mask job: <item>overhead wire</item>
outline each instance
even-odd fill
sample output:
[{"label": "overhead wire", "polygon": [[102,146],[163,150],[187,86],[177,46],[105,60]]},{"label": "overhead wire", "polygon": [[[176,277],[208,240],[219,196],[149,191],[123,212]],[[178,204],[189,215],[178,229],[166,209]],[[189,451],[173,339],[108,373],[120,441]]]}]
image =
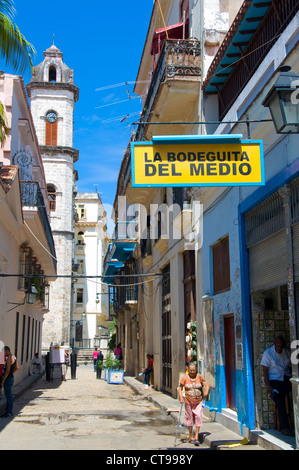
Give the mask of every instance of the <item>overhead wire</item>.
[{"label": "overhead wire", "polygon": [[[52,276],[48,275],[31,275],[37,277],[42,276],[48,278],[55,277],[53,278],[66,277],[81,279],[86,279],[87,281],[102,285],[106,287],[130,287],[147,283],[152,282],[152,278],[144,281],[141,281],[136,283],[124,284],[110,284],[106,282],[98,281],[94,281],[93,278],[101,279],[106,278],[113,277],[108,275],[94,276],[89,276],[79,275],[62,264],[43,244],[33,232],[25,221],[23,222],[32,235],[41,246],[47,253],[50,256],[67,272],[72,274],[64,275],[56,275]],[[143,276],[154,277],[161,274],[153,273],[147,273],[149,274],[138,275],[133,277],[143,277]],[[114,278],[132,277],[131,275],[115,275]],[[12,277],[13,275],[4,274],[0,275],[0,277]],[[21,276],[23,275],[14,275],[16,276]]]}]

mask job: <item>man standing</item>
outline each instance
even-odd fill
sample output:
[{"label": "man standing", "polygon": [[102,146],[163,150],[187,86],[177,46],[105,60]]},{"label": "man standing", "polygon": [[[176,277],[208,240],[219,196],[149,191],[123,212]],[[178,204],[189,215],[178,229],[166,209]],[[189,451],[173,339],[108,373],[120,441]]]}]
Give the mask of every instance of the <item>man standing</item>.
[{"label": "man standing", "polygon": [[9,417],[13,416],[13,400],[12,389],[14,382],[14,374],[19,368],[16,357],[12,355],[9,347],[5,345],[4,352],[6,361],[4,367],[4,374],[1,383],[1,388],[4,387],[5,396],[7,401],[7,405],[5,414],[1,417]]},{"label": "man standing", "polygon": [[285,435],[295,435],[291,432],[285,404],[285,397],[290,393],[291,389],[290,376],[291,378],[291,367],[290,352],[285,347],[285,342],[283,336],[278,336],[275,340],[274,345],[265,351],[262,358],[261,364],[263,367],[263,371],[265,383],[269,395],[277,407],[280,424],[280,430]]}]

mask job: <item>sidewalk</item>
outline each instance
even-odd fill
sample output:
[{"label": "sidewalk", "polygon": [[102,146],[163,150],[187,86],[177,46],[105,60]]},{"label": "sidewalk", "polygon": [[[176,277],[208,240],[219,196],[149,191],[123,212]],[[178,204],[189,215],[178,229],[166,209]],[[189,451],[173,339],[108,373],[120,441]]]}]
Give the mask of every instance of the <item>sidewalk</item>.
[{"label": "sidewalk", "polygon": [[[204,435],[204,442],[212,449],[248,450],[294,450],[295,438],[286,438],[284,443],[280,438],[280,433],[273,431],[266,432],[257,430],[251,432],[249,437],[250,445],[245,445],[239,444],[243,441],[244,437],[230,430],[214,420],[213,413],[210,414],[208,408],[204,414],[204,422],[201,431]],[[143,385],[140,381],[133,377],[125,376],[124,381],[136,394],[151,402],[156,406],[163,410],[176,422],[178,422],[181,406],[178,400],[163,392],[157,391],[152,388],[144,389]],[[42,376],[37,375],[27,377],[13,388],[14,399],[21,397],[23,393],[32,387]],[[3,395],[0,401],[0,415],[5,413],[6,401]],[[184,424],[184,408],[183,406],[180,423]]]},{"label": "sidewalk", "polygon": [[[13,394],[14,400],[22,396],[22,394],[33,386],[44,374],[44,372],[40,375],[36,374],[36,375],[29,376],[24,379],[19,383],[13,387]],[[6,400],[4,395],[5,394],[1,395],[0,404],[0,415],[1,415],[5,412],[6,408]]]},{"label": "sidewalk", "polygon": [[[202,431],[204,434],[204,442],[208,444],[211,449],[217,449],[256,450],[294,450],[295,438],[286,438],[283,442],[280,438],[280,433],[273,431],[266,432],[261,430],[251,431],[249,437],[250,445],[240,445],[244,437],[232,431],[220,424],[214,421],[208,410],[204,415],[204,421]],[[145,389],[140,381],[133,377],[125,376],[124,381],[129,386],[138,394],[142,396],[170,414],[173,419],[178,422],[181,407],[179,400],[161,392],[155,390],[151,388]],[[180,424],[184,423],[184,413],[182,413]]]}]

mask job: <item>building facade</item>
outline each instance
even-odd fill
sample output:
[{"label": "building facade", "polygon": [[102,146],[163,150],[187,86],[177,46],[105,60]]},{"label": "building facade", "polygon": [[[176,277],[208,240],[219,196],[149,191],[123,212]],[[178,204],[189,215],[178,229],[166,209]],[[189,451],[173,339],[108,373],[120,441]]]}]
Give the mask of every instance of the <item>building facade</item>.
[{"label": "building facade", "polygon": [[56,275],[56,255],[53,237],[49,221],[50,213],[44,168],[33,121],[22,77],[2,73],[0,79],[0,97],[7,119],[8,134],[0,151],[0,212],[0,273],[0,309],[1,353],[4,345],[8,345],[17,357],[20,368],[15,380],[18,382],[28,375],[28,370],[35,353],[41,353],[42,345],[42,331],[44,316],[49,310],[49,286]]},{"label": "building facade", "polygon": [[[283,334],[289,346],[298,338],[297,254],[298,158],[298,134],[277,135],[268,109],[262,104],[278,75],[279,66],[288,65],[298,75],[298,1],[250,1],[242,2],[161,2],[166,28],[162,24],[157,2],[154,7],[150,25],[138,73],[135,91],[145,97],[142,117],[133,140],[151,141],[153,136],[239,134],[245,138],[262,140],[264,145],[265,185],[261,187],[131,188],[131,155],[129,146],[122,162],[115,202],[116,223],[138,224],[138,216],[130,210],[119,212],[120,196],[126,198],[127,207],[140,203],[146,210],[148,234],[156,219],[159,235],[153,239],[137,232],[137,237],[127,230],[126,243],[132,242],[131,253],[123,254],[112,250],[106,268],[114,283],[122,283],[113,273],[130,273],[138,286],[134,306],[126,302],[127,288],[115,287],[115,301],[119,325],[119,340],[125,344],[125,368],[134,374],[144,365],[146,352],[154,355],[154,387],[175,395],[179,378],[189,360],[194,360],[211,386],[211,399],[207,406],[216,412],[216,419],[242,433],[257,429],[261,432],[278,427],[275,410],[266,393],[260,363],[264,350],[273,344],[276,334]],[[149,217],[151,204],[171,206],[174,202],[181,207],[180,217],[170,219],[170,225],[178,227],[184,218],[192,217],[195,201],[202,203],[203,215],[203,241],[197,245],[195,233],[193,250],[186,250],[185,240],[163,236],[163,219]],[[290,400],[290,418],[295,427],[298,448],[298,365],[293,363],[292,396]],[[139,273],[152,275],[143,282]],[[114,247],[121,243],[117,236]]]},{"label": "building facade", "polygon": [[75,247],[74,260],[78,276],[73,286],[74,297],[73,298],[73,309],[71,325],[71,344],[78,348],[91,348],[101,345],[100,340],[107,332],[109,316],[109,295],[108,290],[102,279],[103,273],[103,263],[105,254],[110,240],[106,232],[106,228],[107,218],[100,197],[98,193],[78,193],[75,200],[77,215],[77,220],[75,224]]},{"label": "building facade", "polygon": [[[264,106],[264,99],[276,80],[281,66],[287,65],[298,75],[298,2],[292,1],[260,2],[254,1],[243,4],[229,32],[210,67],[204,85],[204,108],[211,108],[212,103],[216,113],[211,120],[220,121],[219,125],[206,124],[206,132],[218,134],[241,134],[248,139],[262,140],[264,147],[265,185],[260,187],[245,186],[204,190],[204,241],[202,249],[202,268],[207,273],[203,277],[202,292],[207,295],[203,303],[207,303],[213,319],[214,344],[205,343],[207,354],[214,357],[214,372],[215,392],[212,397],[212,406],[224,417],[235,423],[236,429],[240,426],[265,430],[278,428],[276,413],[265,387],[261,364],[262,353],[272,345],[277,335],[283,335],[289,348],[298,337],[298,307],[296,300],[297,271],[298,155],[298,133],[277,134],[268,108]],[[293,392],[289,403],[292,426],[298,427],[298,366],[293,364]],[[214,263],[222,259],[220,284],[215,274]],[[226,74],[221,73],[226,67]]]},{"label": "building facade", "polygon": [[70,327],[72,296],[71,279],[73,256],[75,206],[74,199],[75,183],[77,176],[74,167],[75,163],[78,159],[79,151],[73,148],[73,130],[74,124],[73,115],[75,103],[78,99],[79,89],[74,85],[73,72],[63,61],[63,54],[54,44],[44,52],[44,59],[42,63],[35,67],[33,77],[27,86],[27,90],[31,103],[31,108],[46,175],[47,187],[50,201],[51,223],[56,249],[58,277],[51,289],[53,293],[51,296],[49,312],[45,318],[44,325],[43,346],[47,351],[52,343],[69,345],[70,339]]},{"label": "building facade", "polygon": [[[134,374],[146,365],[146,354],[154,354],[154,387],[176,396],[180,376],[185,373],[186,364],[192,360],[197,361],[203,373],[203,346],[200,340],[200,352],[195,338],[187,345],[188,328],[192,324],[196,326],[201,288],[201,270],[199,266],[199,253],[194,239],[187,249],[182,223],[187,220],[190,225],[192,219],[193,189],[181,188],[132,188],[131,177],[131,154],[129,145],[121,166],[115,202],[116,234],[112,249],[107,261],[107,274],[117,272],[128,277],[119,278],[111,276],[112,283],[124,284],[115,286],[115,308],[118,313],[118,334],[125,353],[124,357],[125,369]],[[201,133],[202,109],[200,105],[202,98],[201,86],[204,74],[221,43],[241,3],[217,1],[212,2],[166,1],[161,3],[162,15],[158,2],[155,2],[136,80],[135,93],[143,97],[143,110],[140,123],[133,141],[150,141],[154,135],[196,135]],[[175,238],[170,234],[165,234],[164,229],[168,222],[162,220],[159,211],[152,218],[151,207],[169,206],[176,205],[180,215],[169,214],[170,229],[180,231],[180,236]],[[141,206],[143,215],[142,233],[138,232],[138,211],[141,215]],[[157,233],[154,238],[150,235],[152,225],[156,223]],[[135,222],[137,231],[130,229]],[[200,331],[193,331],[194,335],[200,335]]]}]

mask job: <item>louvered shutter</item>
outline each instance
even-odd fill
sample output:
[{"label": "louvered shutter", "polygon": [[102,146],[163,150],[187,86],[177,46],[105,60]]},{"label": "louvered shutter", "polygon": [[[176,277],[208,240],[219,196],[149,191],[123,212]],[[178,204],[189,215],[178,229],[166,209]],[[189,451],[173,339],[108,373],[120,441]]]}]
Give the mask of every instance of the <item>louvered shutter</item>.
[{"label": "louvered shutter", "polygon": [[248,251],[249,255],[249,264],[250,286],[250,291],[265,290],[281,285],[286,284],[288,276],[287,267],[287,260],[286,237],[285,230],[282,230],[277,233],[252,246]]},{"label": "louvered shutter", "polygon": [[57,136],[58,122],[51,123],[47,121],[46,122],[46,134],[45,145],[50,146],[57,146]]}]

